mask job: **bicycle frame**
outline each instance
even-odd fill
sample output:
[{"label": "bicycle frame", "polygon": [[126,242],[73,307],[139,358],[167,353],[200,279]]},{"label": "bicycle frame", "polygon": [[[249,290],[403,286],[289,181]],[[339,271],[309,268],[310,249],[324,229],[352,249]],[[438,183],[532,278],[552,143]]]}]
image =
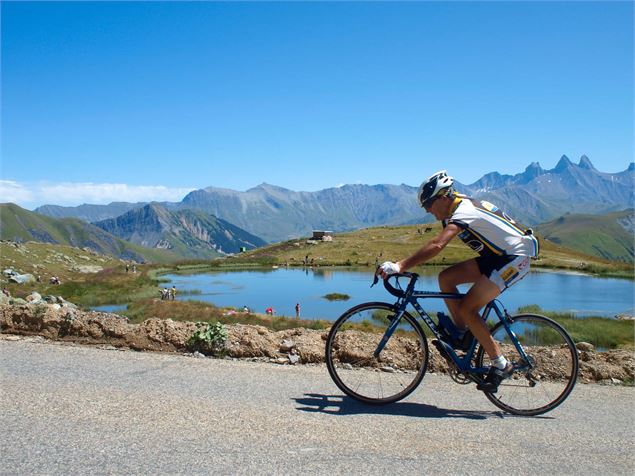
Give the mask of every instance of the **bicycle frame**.
[{"label": "bicycle frame", "polygon": [[[442,340],[439,330],[439,325],[434,322],[430,316],[419,303],[418,299],[461,299],[466,295],[462,293],[450,293],[423,291],[415,291],[414,285],[418,277],[415,273],[403,273],[395,278],[399,287],[399,276],[410,277],[410,282],[405,291],[401,291],[389,284],[387,278],[383,284],[389,292],[399,298],[395,304],[397,311],[391,323],[386,330],[374,353],[377,358],[394,332],[398,327],[402,317],[409,305],[414,308],[420,319],[424,322],[444,348],[460,372],[476,374],[485,374],[490,369],[486,367],[472,367],[471,363],[478,343],[475,338],[464,357],[460,357],[452,347],[448,345]],[[510,326],[511,319],[505,308],[495,298],[485,306],[482,313],[482,319],[486,322],[492,311],[503,324],[507,333],[521,358],[521,362],[527,365],[531,365],[528,357]]]}]

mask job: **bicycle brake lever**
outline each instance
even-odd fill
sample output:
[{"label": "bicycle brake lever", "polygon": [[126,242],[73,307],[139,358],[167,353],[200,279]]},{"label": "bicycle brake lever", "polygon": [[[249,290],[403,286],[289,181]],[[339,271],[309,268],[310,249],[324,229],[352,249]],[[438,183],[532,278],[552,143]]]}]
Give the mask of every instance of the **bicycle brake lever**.
[{"label": "bicycle brake lever", "polygon": [[378,274],[378,272],[380,268],[379,265],[376,269],[374,276],[373,282],[370,287],[372,288],[372,287],[378,283],[379,279]]}]

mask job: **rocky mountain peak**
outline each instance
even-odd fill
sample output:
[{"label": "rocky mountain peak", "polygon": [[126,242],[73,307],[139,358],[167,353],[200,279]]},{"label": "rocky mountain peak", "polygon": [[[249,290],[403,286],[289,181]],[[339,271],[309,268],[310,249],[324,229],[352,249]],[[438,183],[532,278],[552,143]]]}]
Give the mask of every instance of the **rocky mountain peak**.
[{"label": "rocky mountain peak", "polygon": [[573,164],[570,160],[566,155],[563,155],[557,164],[554,170],[556,172],[561,172],[568,168],[572,166]]},{"label": "rocky mountain peak", "polygon": [[524,172],[520,175],[520,179],[519,183],[527,183],[537,177],[545,173],[545,172],[540,165],[539,162],[533,162],[527,166]]},{"label": "rocky mountain peak", "polygon": [[596,170],[590,160],[586,155],[582,155],[579,162],[579,167],[588,170]]}]

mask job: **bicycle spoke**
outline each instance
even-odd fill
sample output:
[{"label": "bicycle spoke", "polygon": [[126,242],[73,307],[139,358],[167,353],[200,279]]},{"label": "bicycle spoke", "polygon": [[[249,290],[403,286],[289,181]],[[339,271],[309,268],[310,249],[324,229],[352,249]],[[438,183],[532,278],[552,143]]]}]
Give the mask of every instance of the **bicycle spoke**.
[{"label": "bicycle spoke", "polygon": [[[518,340],[533,363],[533,368],[522,371],[515,377],[502,383],[496,393],[486,393],[487,397],[496,405],[510,412],[523,415],[537,415],[553,409],[565,400],[573,388],[577,377],[578,361],[574,344],[564,329],[553,321],[543,316],[525,314],[513,318],[512,329]],[[516,353],[509,336],[501,323],[492,332],[492,336],[499,344],[508,357],[513,360]],[[477,360],[482,363],[485,361],[482,349]]]},{"label": "bicycle spoke", "polygon": [[395,313],[390,305],[381,303],[372,303],[368,305],[357,306],[346,313],[334,324],[327,340],[326,353],[328,369],[335,382],[344,392],[353,397],[371,403],[386,403],[403,398],[415,388],[423,377],[427,363],[427,344],[421,329],[411,316],[404,314],[397,328],[384,347],[377,359],[373,355]]}]

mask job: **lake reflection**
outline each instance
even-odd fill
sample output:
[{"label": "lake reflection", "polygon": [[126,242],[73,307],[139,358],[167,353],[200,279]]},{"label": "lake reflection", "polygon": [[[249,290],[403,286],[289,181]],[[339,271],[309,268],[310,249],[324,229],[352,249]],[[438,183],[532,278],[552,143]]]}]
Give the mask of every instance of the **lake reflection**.
[{"label": "lake reflection", "polygon": [[[264,313],[268,307],[273,307],[278,315],[295,316],[294,306],[298,302],[301,306],[301,317],[307,319],[321,319],[334,320],[346,310],[354,305],[367,301],[395,301],[380,284],[370,289],[373,273],[368,269],[354,270],[338,268],[290,269],[281,268],[214,272],[191,275],[169,275],[163,276],[170,280],[169,287],[175,285],[179,292],[201,291],[192,295],[176,294],[179,300],[189,299],[209,302],[221,307],[229,306],[239,308],[247,306],[255,312]],[[546,272],[532,272],[524,280],[503,293],[500,299],[512,314],[521,306],[538,304],[545,310],[571,312],[581,317],[591,315],[612,317],[620,313],[633,314],[635,285],[632,281],[594,277],[583,275]],[[438,290],[437,275],[441,268],[428,268],[421,273],[418,286],[420,290]],[[430,299],[421,303],[428,312],[446,310],[441,300]],[[331,293],[349,294],[350,299],[346,301],[327,301],[324,296]],[[461,290],[466,291],[470,285],[466,285]]]}]

